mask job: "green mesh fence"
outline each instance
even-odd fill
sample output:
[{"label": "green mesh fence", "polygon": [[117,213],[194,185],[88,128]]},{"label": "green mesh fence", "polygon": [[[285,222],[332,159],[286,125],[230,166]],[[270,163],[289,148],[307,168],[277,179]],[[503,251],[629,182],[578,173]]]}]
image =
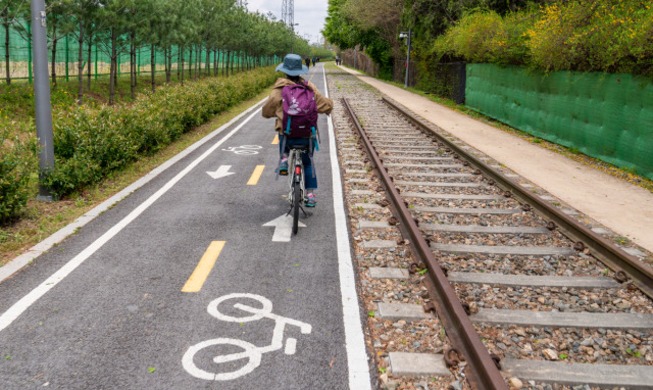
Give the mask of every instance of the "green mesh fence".
[{"label": "green mesh fence", "polygon": [[[4,27],[0,28],[0,60],[2,64],[0,68],[0,80],[5,80],[7,73],[6,66],[7,50],[9,54],[9,74],[12,79],[28,79],[31,83],[32,73],[31,43],[29,39],[29,26],[24,25],[20,28],[12,27],[9,31],[9,49],[6,48],[6,32]],[[76,36],[68,35],[58,38],[54,53],[55,60],[54,65],[56,76],[67,80],[78,75],[79,44]],[[93,44],[91,48],[90,58],[91,66],[90,72],[95,77],[109,74],[110,64],[110,57],[108,53],[108,47]],[[150,72],[151,68],[151,50],[149,46],[143,46],[136,49],[137,73]],[[118,73],[129,73],[130,66],[128,49],[124,49],[118,56]],[[155,72],[161,72],[165,71],[165,56],[163,50],[155,50]],[[171,68],[173,72],[180,68],[181,62],[178,47],[173,47],[171,51],[172,64]],[[50,36],[48,43],[48,72],[52,73],[53,42]],[[84,43],[83,50],[84,76],[88,71],[88,63],[89,59],[88,44]],[[200,54],[200,65],[203,70],[206,65],[206,49],[201,49]],[[217,64],[221,67],[227,59],[225,53],[221,51],[218,54]],[[186,69],[189,67],[188,63],[191,58],[190,50],[184,50],[183,57]],[[233,58],[234,66],[239,66],[245,59],[237,55]],[[212,52],[209,66],[213,69],[215,57]],[[196,59],[197,52],[193,50],[192,57],[194,63]]]},{"label": "green mesh fence", "polygon": [[505,68],[488,64],[467,64],[466,105],[473,109],[523,131],[555,143],[578,150],[585,154],[637,173],[653,180],[653,80],[626,74],[584,73],[578,72],[561,72],[545,75],[514,67]]}]

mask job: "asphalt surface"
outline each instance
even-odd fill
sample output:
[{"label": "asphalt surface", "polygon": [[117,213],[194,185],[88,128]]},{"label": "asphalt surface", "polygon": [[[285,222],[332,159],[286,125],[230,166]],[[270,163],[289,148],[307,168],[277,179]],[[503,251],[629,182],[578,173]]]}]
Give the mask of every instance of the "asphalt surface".
[{"label": "asphalt surface", "polygon": [[[251,120],[229,136],[247,117],[226,130],[163,173],[8,280],[0,284],[0,315],[22,309],[0,332],[0,389],[56,388],[67,389],[349,389],[334,214],[327,119],[320,115],[321,149],[315,156],[319,183],[317,207],[302,222],[306,224],[289,242],[272,242],[275,227],[262,226],[286,214],[289,206],[285,198],[287,180],[274,174],[278,156],[278,145],[273,145],[273,121],[261,118],[259,109]],[[208,248],[216,241],[225,244],[208,276],[198,292],[181,292]],[[86,258],[64,278],[49,279],[73,258]],[[246,185],[258,165],[265,165],[257,185]],[[317,67],[311,80],[323,90],[322,67]],[[214,179],[208,174],[221,168],[234,174]],[[254,295],[270,300],[271,315],[262,311],[263,305]],[[25,304],[35,289],[46,292]],[[215,299],[240,293],[216,306]],[[196,159],[213,147],[213,151],[200,162]],[[226,356],[222,362],[213,362],[218,356]],[[261,148],[244,149],[248,144]],[[279,328],[273,343],[275,325]]]}]

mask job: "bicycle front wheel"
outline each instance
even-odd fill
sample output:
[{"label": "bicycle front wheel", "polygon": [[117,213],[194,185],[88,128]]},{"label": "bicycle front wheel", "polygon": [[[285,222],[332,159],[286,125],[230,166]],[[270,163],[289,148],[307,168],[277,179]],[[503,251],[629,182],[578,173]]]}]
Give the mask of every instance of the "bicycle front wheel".
[{"label": "bicycle front wheel", "polygon": [[301,184],[296,182],[294,185],[293,202],[293,218],[292,232],[295,236],[298,231],[299,210],[301,206]]}]

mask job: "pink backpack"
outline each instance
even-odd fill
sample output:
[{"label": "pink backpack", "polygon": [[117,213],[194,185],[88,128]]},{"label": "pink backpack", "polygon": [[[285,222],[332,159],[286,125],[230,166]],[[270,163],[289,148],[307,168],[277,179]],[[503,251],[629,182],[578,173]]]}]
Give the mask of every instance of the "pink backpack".
[{"label": "pink backpack", "polygon": [[318,112],[314,92],[309,88],[307,83],[301,82],[301,83],[285,86],[282,90],[283,126],[283,133],[290,138],[310,138],[317,127]]}]

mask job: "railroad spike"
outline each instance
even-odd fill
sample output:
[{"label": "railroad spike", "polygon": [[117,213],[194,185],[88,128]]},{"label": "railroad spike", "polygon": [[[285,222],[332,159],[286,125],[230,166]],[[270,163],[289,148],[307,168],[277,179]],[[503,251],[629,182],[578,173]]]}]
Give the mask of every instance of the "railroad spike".
[{"label": "railroad spike", "polygon": [[525,211],[530,211],[532,209],[530,204],[523,204],[522,206],[522,210]]},{"label": "railroad spike", "polygon": [[457,367],[460,362],[464,360],[456,349],[452,348],[446,348],[444,352],[443,357],[445,361],[446,366],[450,368],[455,367]]},{"label": "railroad spike", "polygon": [[491,354],[490,355],[491,359],[493,360],[497,368],[497,369],[501,370],[501,357],[498,355],[493,353]]},{"label": "railroad spike", "polygon": [[584,250],[585,248],[585,244],[581,241],[579,241],[575,243],[573,249],[580,252]]},{"label": "railroad spike", "polygon": [[471,311],[470,305],[466,303],[462,303],[462,306],[465,312],[468,316],[472,314]]},{"label": "railroad spike", "polygon": [[424,312],[429,313],[435,313],[436,311],[435,304],[434,306],[433,302],[427,302],[423,304],[423,308]]},{"label": "railroad spike", "polygon": [[555,230],[556,228],[557,227],[555,223],[551,221],[550,221],[546,224],[546,228],[551,231]]},{"label": "railroad spike", "polygon": [[615,280],[620,283],[624,283],[628,281],[628,279],[629,279],[627,275],[623,270],[618,270],[620,271],[615,272],[614,277]]}]

